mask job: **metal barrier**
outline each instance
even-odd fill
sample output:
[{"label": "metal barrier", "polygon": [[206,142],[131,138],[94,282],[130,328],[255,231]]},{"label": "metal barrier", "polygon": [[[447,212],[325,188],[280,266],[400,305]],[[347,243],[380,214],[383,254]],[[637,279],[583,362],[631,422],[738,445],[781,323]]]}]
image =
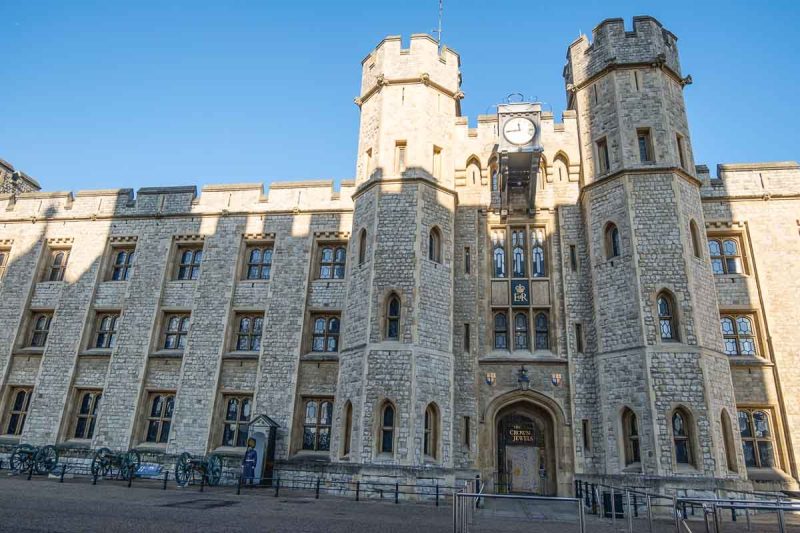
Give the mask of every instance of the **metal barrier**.
[{"label": "metal barrier", "polygon": [[752,531],[751,515],[759,511],[764,511],[776,514],[779,533],[786,533],[786,512],[800,512],[800,501],[793,501],[786,498],[777,498],[773,501],[761,500],[763,501],[708,498],[679,498],[674,499],[675,528],[680,531],[681,524],[688,530],[687,522],[688,518],[687,507],[702,509],[706,532],[712,531],[711,525],[713,524],[713,531],[719,533],[723,531],[724,518],[723,513],[726,509],[731,511],[732,522],[736,521],[736,510],[743,510],[747,524],[747,531]]},{"label": "metal barrier", "polygon": [[[453,516],[453,533],[468,533],[470,528],[474,523],[476,514],[486,507],[487,502],[506,501],[526,501],[531,502],[538,501],[550,503],[560,502],[575,504],[578,529],[579,533],[585,533],[586,529],[584,512],[582,501],[578,498],[554,497],[524,495],[490,494],[479,492],[459,492],[454,495]],[[493,528],[497,528],[498,524],[494,523]],[[530,516],[525,518],[531,520]]]}]

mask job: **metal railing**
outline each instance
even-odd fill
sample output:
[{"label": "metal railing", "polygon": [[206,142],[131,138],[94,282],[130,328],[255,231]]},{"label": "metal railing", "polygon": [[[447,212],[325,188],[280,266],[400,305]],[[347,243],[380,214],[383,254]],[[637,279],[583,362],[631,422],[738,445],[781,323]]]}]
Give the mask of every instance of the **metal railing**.
[{"label": "metal railing", "polygon": [[[586,529],[585,518],[582,502],[579,498],[555,497],[526,495],[488,494],[481,492],[459,492],[454,495],[453,516],[453,533],[468,533],[475,521],[476,513],[486,506],[486,502],[501,501],[546,502],[550,505],[556,502],[570,503],[575,505],[579,533],[585,533]],[[525,520],[535,520],[529,516]]]},{"label": "metal railing", "polygon": [[748,531],[752,531],[753,526],[751,516],[759,512],[774,513],[777,519],[778,530],[782,533],[786,532],[786,512],[800,512],[800,501],[794,501],[788,498],[782,497],[777,498],[773,501],[765,500],[758,501],[742,499],[694,498],[681,498],[675,497],[674,501],[675,527],[679,531],[681,525],[687,528],[688,515],[687,508],[699,508],[703,513],[702,517],[707,532],[713,531],[717,533],[723,531],[725,510],[729,510],[731,514],[731,522],[736,522],[737,510],[743,510]]}]

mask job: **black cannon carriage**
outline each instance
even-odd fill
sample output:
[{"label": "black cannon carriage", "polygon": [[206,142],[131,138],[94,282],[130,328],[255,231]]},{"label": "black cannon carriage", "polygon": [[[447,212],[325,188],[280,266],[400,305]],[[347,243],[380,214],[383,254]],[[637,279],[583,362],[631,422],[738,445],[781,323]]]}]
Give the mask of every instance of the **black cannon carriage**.
[{"label": "black cannon carriage", "polygon": [[222,475],[222,460],[220,456],[216,454],[212,454],[204,457],[193,457],[189,452],[184,452],[178,458],[175,465],[175,480],[178,485],[184,486],[190,482],[195,480],[196,473],[205,485],[216,486],[220,482]]},{"label": "black cannon carriage", "polygon": [[14,448],[10,458],[10,463],[11,469],[22,472],[34,470],[37,474],[49,474],[56,466],[58,462],[58,452],[54,446],[49,445],[38,447],[27,444],[20,444]]},{"label": "black cannon carriage", "polygon": [[129,480],[138,470],[141,463],[141,457],[138,451],[134,450],[130,450],[123,452],[114,452],[108,448],[103,447],[96,450],[93,456],[91,466],[91,472],[93,476],[99,477],[118,476],[125,480]]}]

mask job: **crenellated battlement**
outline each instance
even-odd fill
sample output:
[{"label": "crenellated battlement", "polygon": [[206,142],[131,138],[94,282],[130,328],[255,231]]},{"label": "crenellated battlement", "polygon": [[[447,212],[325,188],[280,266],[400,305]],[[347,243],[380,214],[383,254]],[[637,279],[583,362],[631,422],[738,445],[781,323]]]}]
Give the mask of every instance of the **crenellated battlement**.
[{"label": "crenellated battlement", "polygon": [[569,46],[567,54],[567,63],[564,70],[565,83],[578,86],[611,65],[640,64],[662,65],[673,71],[677,76],[681,77],[679,57],[677,46],[677,37],[662,26],[658,20],[649,16],[638,16],[633,18],[633,31],[626,31],[623,18],[606,19],[593,29],[591,42],[586,35],[582,35]]},{"label": "crenellated battlement", "polygon": [[439,47],[439,43],[428,34],[412,34],[409,48],[402,48],[401,36],[387,36],[362,61],[361,99],[378,87],[393,83],[432,82],[455,94],[460,89],[460,57],[455,51],[445,46]]},{"label": "crenellated battlement", "polygon": [[333,180],[295,182],[278,182],[270,184],[269,192],[265,195],[263,183],[205,185],[199,195],[196,186],[148,187],[139,189],[135,195],[133,189],[82,190],[75,193],[67,192],[31,192],[14,195],[0,193],[0,221],[64,219],[123,217],[148,217],[192,215],[216,215],[230,213],[267,214],[271,213],[327,211],[351,211],[353,205],[351,197],[355,189],[353,181],[341,181],[340,190],[335,190]]}]

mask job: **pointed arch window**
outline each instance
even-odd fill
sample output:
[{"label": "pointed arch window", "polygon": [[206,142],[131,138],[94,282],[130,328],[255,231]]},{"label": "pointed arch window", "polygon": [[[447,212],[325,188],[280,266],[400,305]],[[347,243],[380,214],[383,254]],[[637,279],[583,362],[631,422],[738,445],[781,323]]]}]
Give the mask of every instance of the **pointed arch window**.
[{"label": "pointed arch window", "polygon": [[429,236],[428,258],[432,261],[439,263],[441,263],[441,232],[437,227],[433,227],[430,231]]},{"label": "pointed arch window", "polygon": [[366,258],[367,238],[367,233],[365,228],[360,231],[359,237],[358,260],[359,265],[361,265],[365,262]]},{"label": "pointed arch window", "polygon": [[9,398],[10,409],[8,415],[8,421],[5,434],[14,436],[21,435],[29,408],[32,394],[32,388],[16,388],[11,391]]},{"label": "pointed arch window", "polygon": [[391,294],[387,302],[386,313],[386,338],[390,340],[399,340],[399,331],[401,312],[401,305],[400,298],[395,294]]},{"label": "pointed arch window", "polygon": [[438,441],[438,412],[436,406],[432,403],[426,407],[424,418],[424,427],[423,450],[425,456],[435,459],[437,457]]},{"label": "pointed arch window", "polygon": [[303,450],[320,451],[329,451],[330,447],[330,436],[333,413],[333,404],[331,400],[327,399],[309,399],[305,401],[305,413],[303,433],[303,442],[302,446]]},{"label": "pointed arch window", "polygon": [[525,277],[525,266],[526,262],[525,255],[525,230],[512,230],[511,236],[512,254],[512,277],[519,278]]},{"label": "pointed arch window", "polygon": [[245,276],[246,280],[266,280],[270,278],[273,253],[273,249],[270,244],[265,246],[251,246],[247,248],[247,262]]},{"label": "pointed arch window", "polygon": [[677,323],[674,308],[674,300],[670,294],[665,291],[659,294],[657,298],[657,305],[659,321],[660,336],[662,340],[669,341],[673,341],[678,340],[677,329]]},{"label": "pointed arch window", "polygon": [[541,277],[546,277],[547,275],[546,260],[544,248],[544,231],[545,230],[538,228],[531,231],[531,240],[532,246],[531,250],[532,266],[532,277],[536,278]]},{"label": "pointed arch window", "polygon": [[640,441],[638,427],[638,421],[635,413],[630,409],[626,407],[623,412],[622,419],[624,442],[625,449],[624,452],[626,466],[632,464],[641,462]]},{"label": "pointed arch window", "polygon": [[610,223],[606,225],[605,232],[605,250],[607,259],[611,259],[620,256],[621,251],[619,230],[615,224]]},{"label": "pointed arch window", "polygon": [[385,453],[392,454],[394,450],[393,446],[394,442],[395,409],[391,403],[385,402],[381,410],[380,421],[381,425],[380,428],[379,449],[380,453]]},{"label": "pointed arch window", "polygon": [[493,274],[495,278],[506,278],[506,266],[505,243],[505,231],[501,230],[493,231],[492,237],[493,249]]},{"label": "pointed arch window", "polygon": [[33,316],[31,338],[29,345],[30,347],[43,348],[46,344],[52,319],[52,313],[39,313]]},{"label": "pointed arch window", "polygon": [[729,315],[720,317],[720,321],[723,337],[725,354],[731,356],[757,356],[758,354],[754,323],[754,317],[750,315]]},{"label": "pointed arch window", "polygon": [[252,401],[252,397],[248,395],[234,396],[226,396],[222,397],[225,408],[222,442],[222,446],[239,447],[245,447],[247,442],[251,412]]},{"label": "pointed arch window", "polygon": [[759,409],[754,410],[738,409],[738,417],[741,437],[746,467],[777,467],[769,415],[765,410]]},{"label": "pointed arch window", "polygon": [[700,258],[702,257],[699,232],[696,222],[694,220],[690,220],[690,236],[692,248],[693,253],[695,257]]},{"label": "pointed arch window", "polygon": [[133,262],[135,258],[135,251],[131,248],[118,248],[115,251],[110,279],[113,281],[126,281],[128,280],[133,269]]},{"label": "pointed arch window", "polygon": [[75,425],[74,438],[79,439],[91,439],[93,435],[102,393],[99,391],[78,391],[79,404],[76,423]]},{"label": "pointed arch window", "polygon": [[475,159],[471,159],[468,164],[466,173],[468,181],[470,181],[474,185],[479,183],[481,175],[480,166],[478,162]]},{"label": "pointed arch window", "polygon": [[342,245],[325,245],[320,248],[320,264],[319,279],[345,279],[346,248]]},{"label": "pointed arch window", "polygon": [[494,315],[494,349],[508,349],[508,328],[507,317],[504,312],[499,312]]},{"label": "pointed arch window", "polygon": [[692,437],[690,423],[691,419],[687,412],[682,408],[678,408],[673,412],[671,420],[673,443],[676,464],[694,465],[692,446]]},{"label": "pointed arch window", "polygon": [[708,243],[712,266],[713,273],[718,275],[727,274],[739,274],[743,273],[742,262],[741,243],[737,237],[730,237],[722,239],[710,239]]},{"label": "pointed arch window", "polygon": [[535,350],[545,350],[549,349],[549,325],[548,314],[541,312],[535,316]]},{"label": "pointed arch window", "polygon": [[345,406],[344,413],[343,443],[342,450],[342,456],[344,457],[349,456],[351,444],[352,422],[353,413],[352,412],[352,403],[348,400]]},{"label": "pointed arch window", "polygon": [[145,438],[145,442],[156,443],[167,443],[169,435],[174,408],[174,394],[155,393],[151,396],[150,403],[150,407]]},{"label": "pointed arch window", "polygon": [[525,350],[529,349],[528,320],[528,315],[524,312],[516,312],[514,319],[514,348],[518,350]]},{"label": "pointed arch window", "polygon": [[313,325],[311,352],[328,352],[330,353],[337,352],[339,348],[338,342],[340,330],[340,319],[338,315],[334,316],[324,315],[312,315]]},{"label": "pointed arch window", "polygon": [[97,333],[94,347],[100,349],[110,349],[115,347],[116,343],[119,315],[118,313],[100,315],[97,320]]},{"label": "pointed arch window", "polygon": [[64,277],[69,255],[69,250],[53,250],[51,253],[47,278],[43,281],[62,281]]}]

